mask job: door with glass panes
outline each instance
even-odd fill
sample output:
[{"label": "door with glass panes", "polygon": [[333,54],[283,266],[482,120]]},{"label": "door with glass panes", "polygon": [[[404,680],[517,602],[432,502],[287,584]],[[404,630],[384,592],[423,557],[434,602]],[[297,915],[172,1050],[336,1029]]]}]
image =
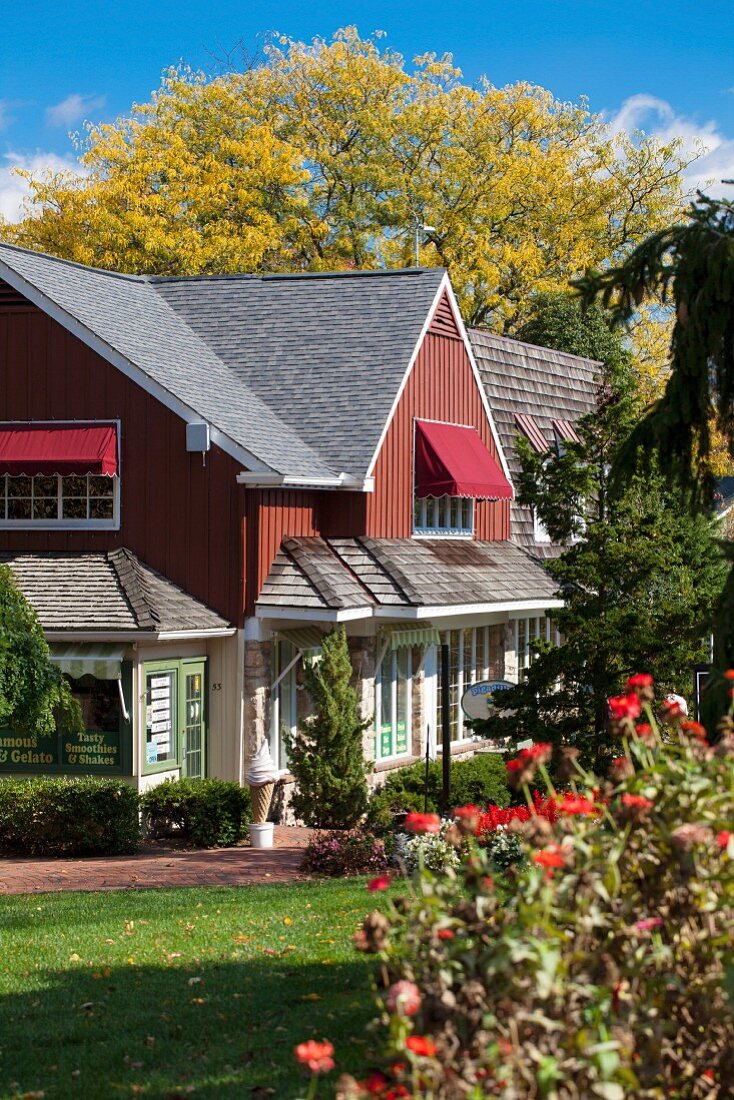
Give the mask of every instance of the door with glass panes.
[{"label": "door with glass panes", "polygon": [[180,746],[182,775],[192,778],[203,778],[206,774],[206,719],[205,696],[205,662],[201,661],[182,662],[179,681]]}]

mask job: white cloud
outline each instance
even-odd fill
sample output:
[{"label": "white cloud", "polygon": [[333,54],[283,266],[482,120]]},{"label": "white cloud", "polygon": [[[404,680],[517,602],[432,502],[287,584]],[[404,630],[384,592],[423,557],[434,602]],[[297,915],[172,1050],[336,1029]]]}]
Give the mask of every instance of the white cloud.
[{"label": "white cloud", "polygon": [[88,117],[90,113],[105,107],[106,100],[105,96],[85,96],[78,93],[73,93],[58,103],[47,108],[45,113],[47,124],[56,127],[70,126]]},{"label": "white cloud", "polygon": [[15,167],[26,169],[37,175],[50,171],[55,172],[72,170],[79,172],[79,164],[74,158],[45,152],[37,152],[30,155],[7,153],[0,156],[0,216],[11,222],[19,221],[22,215],[22,205],[29,192],[26,182],[11,170]]},{"label": "white cloud", "polygon": [[682,138],[683,151],[687,158],[696,157],[685,173],[686,188],[691,190],[700,189],[711,195],[732,197],[732,187],[721,184],[722,179],[734,179],[734,139],[723,134],[718,123],[712,120],[700,123],[684,115],[677,114],[671,104],[654,96],[642,93],[628,98],[610,120],[610,125],[614,131],[624,130],[631,134],[637,129],[666,141]]}]

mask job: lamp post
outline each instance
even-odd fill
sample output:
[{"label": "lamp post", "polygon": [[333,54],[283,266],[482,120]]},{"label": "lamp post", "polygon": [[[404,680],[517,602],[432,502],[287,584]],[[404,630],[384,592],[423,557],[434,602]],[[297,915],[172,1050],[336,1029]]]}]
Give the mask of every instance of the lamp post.
[{"label": "lamp post", "polygon": [[436,227],[422,223],[421,219],[416,217],[414,223],[414,259],[416,268],[420,267],[420,257],[421,235],[424,233],[429,233],[436,232]]}]

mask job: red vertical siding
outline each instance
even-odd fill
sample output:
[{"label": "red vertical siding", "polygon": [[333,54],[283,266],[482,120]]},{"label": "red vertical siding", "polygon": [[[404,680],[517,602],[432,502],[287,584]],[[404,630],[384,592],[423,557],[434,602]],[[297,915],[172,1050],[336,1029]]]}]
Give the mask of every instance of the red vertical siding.
[{"label": "red vertical siding", "polygon": [[289,536],[315,536],[321,533],[318,517],[320,493],[307,491],[272,490],[248,490],[246,508],[248,529],[247,550],[247,614],[253,613],[254,603],[266,578],[283,539]]},{"label": "red vertical siding", "polygon": [[[481,437],[494,457],[499,459],[476,380],[463,341],[456,330],[456,336],[451,336],[444,311],[438,331],[435,320],[425,338],[394,414],[378,456],[374,471],[375,490],[367,499],[366,533],[376,537],[410,537],[412,530],[413,488],[413,418],[432,419],[476,427]],[[484,540],[500,540],[509,538],[509,502],[478,501],[475,508],[475,537]]]},{"label": "red vertical siding", "polygon": [[0,549],[22,551],[102,551],[126,545],[144,561],[238,625],[243,617],[242,494],[235,481],[241,465],[214,446],[202,466],[201,455],[186,452],[184,422],[43,312],[0,293],[0,420],[112,419],[121,421],[121,527],[119,531],[0,531]]}]

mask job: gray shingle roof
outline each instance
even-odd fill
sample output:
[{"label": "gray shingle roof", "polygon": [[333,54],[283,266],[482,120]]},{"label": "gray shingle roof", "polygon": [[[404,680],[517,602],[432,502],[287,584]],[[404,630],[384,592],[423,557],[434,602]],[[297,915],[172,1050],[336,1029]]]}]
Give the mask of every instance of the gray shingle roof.
[{"label": "gray shingle roof", "polygon": [[121,275],[89,268],[0,243],[0,277],[4,265],[87,330],[263,464],[276,472],[320,478],[346,473],[364,476],[444,273],[418,270],[275,276],[248,275],[172,278]]},{"label": "gray shingle roof", "polygon": [[119,549],[105,553],[1,553],[0,563],[8,565],[18,587],[35,610],[45,631],[141,631],[156,632],[220,630],[230,626],[226,620],[142,562],[127,549]]},{"label": "gray shingle roof", "polygon": [[[468,334],[511,475],[515,480],[521,469],[515,450],[515,440],[519,432],[515,414],[531,416],[550,448],[555,446],[554,420],[575,422],[596,407],[600,365],[589,359],[537,346],[475,329],[469,329]],[[514,540],[540,558],[556,556],[561,549],[551,543],[535,543],[532,509],[511,503],[511,533]]]},{"label": "gray shingle roof", "polygon": [[[396,608],[477,604],[502,604],[555,598],[555,583],[525,551],[511,542],[488,543],[467,540],[346,538],[325,539],[306,537],[285,539],[256,604],[263,615],[270,608],[340,610],[370,606]],[[324,586],[324,568],[328,561],[329,584]],[[337,569],[341,571],[342,581],[337,581]]]}]

